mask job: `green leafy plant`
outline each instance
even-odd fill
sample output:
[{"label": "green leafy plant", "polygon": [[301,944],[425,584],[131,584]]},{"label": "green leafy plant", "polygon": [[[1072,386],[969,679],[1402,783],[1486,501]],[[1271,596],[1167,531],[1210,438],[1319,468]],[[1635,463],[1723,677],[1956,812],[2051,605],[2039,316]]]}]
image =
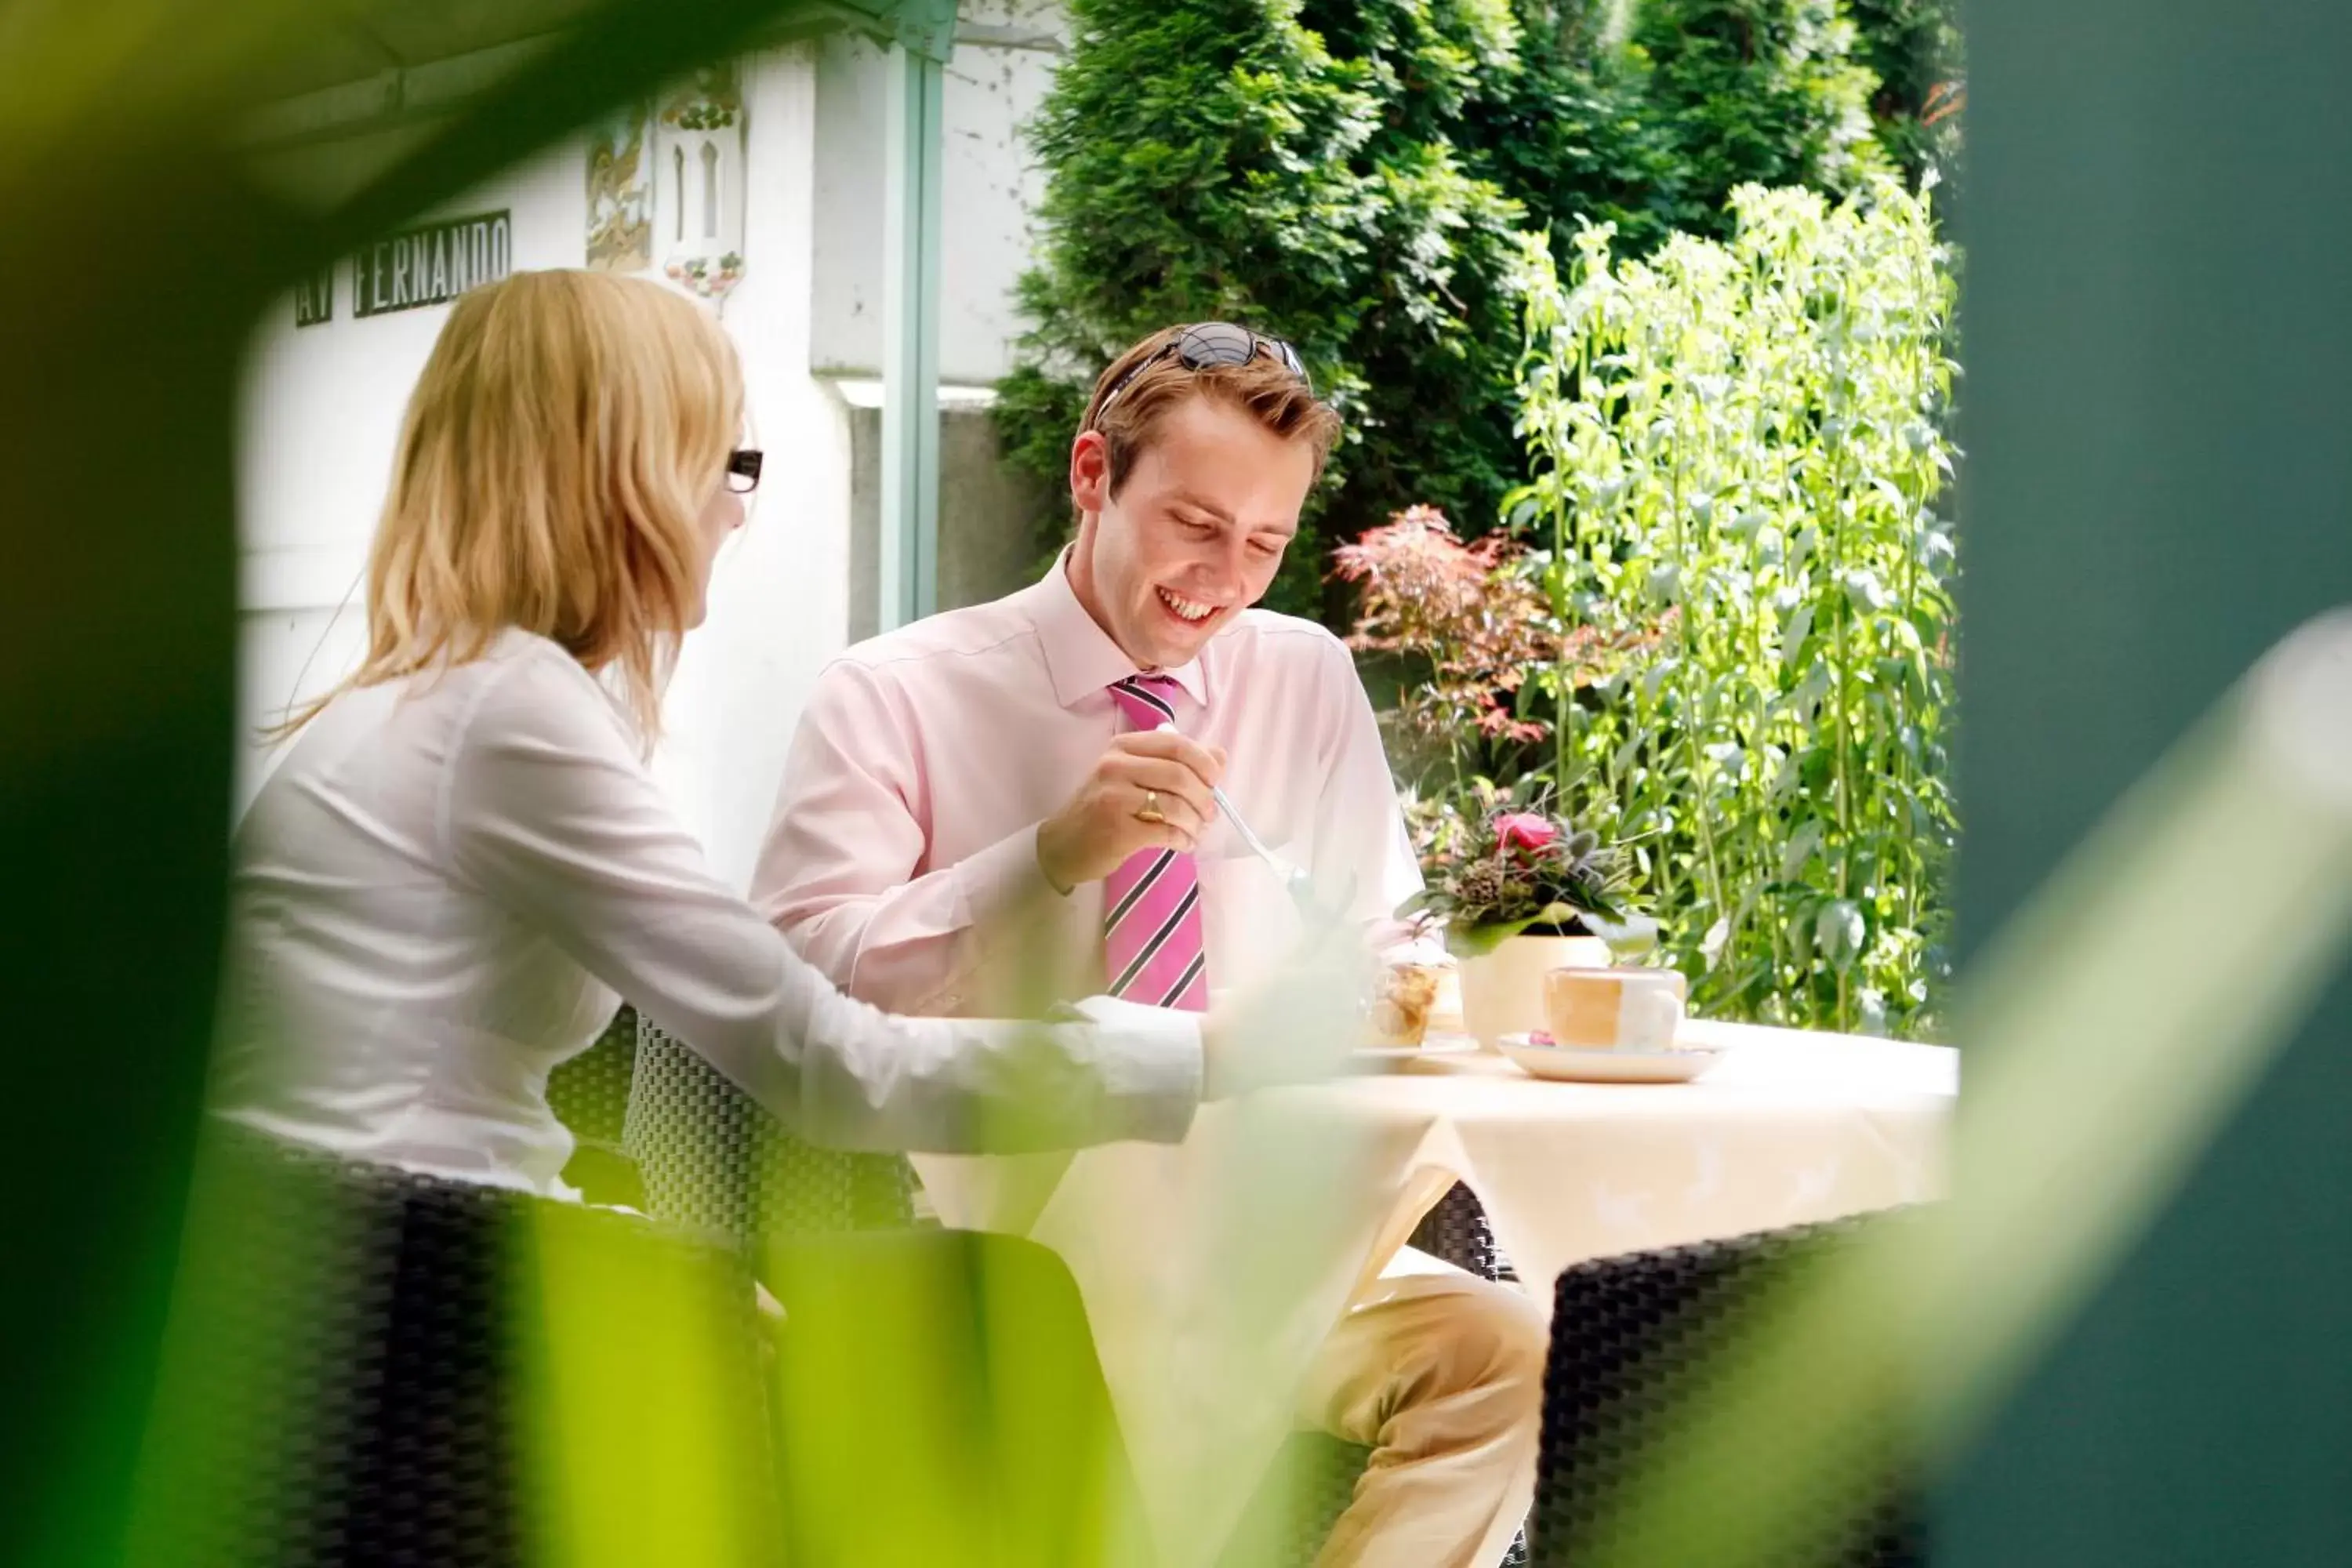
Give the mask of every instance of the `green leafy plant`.
[{"label": "green leafy plant", "polygon": [[1443,798],[1419,816],[1416,837],[1426,885],[1399,912],[1444,919],[1449,946],[1465,954],[1486,951],[1514,935],[1593,933],[1625,918],[1626,875],[1622,857],[1591,830],[1580,830],[1551,811],[1548,794],[1530,780],[1514,792],[1478,779],[1469,793],[1467,811]]},{"label": "green leafy plant", "polygon": [[1723,243],[1678,235],[1645,262],[1617,259],[1606,225],[1578,233],[1572,278],[1563,286],[1545,246],[1527,246],[1528,332],[1521,419],[1538,477],[1512,499],[1511,516],[1556,616],[1607,636],[1655,626],[1659,642],[1640,664],[1592,679],[1571,663],[1529,672],[1521,700],[1549,704],[1553,780],[1592,830],[1632,847],[1672,958],[1692,976],[1694,1004],[1726,1016],[1915,1035],[1931,1027],[1942,973],[1943,882],[1957,833],[1950,792],[1952,530],[1935,510],[1956,458],[1945,433],[1954,364],[1946,353],[1953,285],[1927,199],[1884,177],[1834,207],[1813,191],[1744,187],[1733,196],[1736,231]]},{"label": "green leafy plant", "polygon": [[[1050,484],[1060,479],[1094,374],[1125,345],[1171,321],[1244,320],[1294,341],[1349,430],[1268,602],[1341,624],[1346,595],[1318,579],[1326,544],[1352,541],[1412,504],[1426,502],[1482,534],[1527,469],[1513,427],[1520,300],[1516,257],[1523,232],[1569,236],[1582,218],[1618,222],[1622,247],[1644,252],[1676,228],[1727,233],[1726,195],[1747,179],[1846,191],[1888,165],[1871,137],[1874,78],[1835,0],[1654,0],[1635,9],[1589,0],[1072,0],[1070,47],[1028,133],[1047,184],[1036,214],[1038,247],[1018,299],[1032,325],[994,413],[1007,458]],[[1040,551],[1059,545],[1067,519],[1044,518]]]},{"label": "green leafy plant", "polygon": [[1855,190],[1891,166],[1875,136],[1870,107],[1879,79],[1857,58],[1861,38],[1840,0],[1647,0],[1638,7],[1627,47],[1644,108],[1666,144],[1661,214],[1672,230],[1722,237],[1734,226],[1727,199],[1741,184],[1801,185],[1840,195]]},{"label": "green leafy plant", "polygon": [[[1508,5],[1383,0],[1343,9],[1346,27],[1328,39],[1282,0],[1074,0],[1070,49],[1029,132],[1048,182],[1037,213],[1039,245],[1019,300],[1034,328],[1022,343],[1022,365],[1000,385],[996,418],[1011,458],[1041,476],[1059,476],[1094,374],[1129,342],[1171,321],[1219,318],[1251,321],[1294,342],[1349,432],[1271,603],[1314,615],[1324,609],[1316,533],[1349,538],[1412,498],[1486,512],[1519,474],[1523,458],[1510,436],[1509,352],[1519,306],[1509,288],[1520,207],[1468,169],[1446,129],[1512,65],[1519,36]],[[1445,436],[1433,440],[1429,411],[1443,410]]]},{"label": "green leafy plant", "polygon": [[1518,0],[1523,31],[1518,70],[1503,79],[1494,99],[1471,105],[1465,157],[1528,210],[1531,226],[1547,228],[1563,244],[1580,222],[1616,224],[1619,254],[1643,256],[1675,231],[1719,237],[1729,233],[1728,195],[1742,183],[1805,186],[1842,196],[1891,166],[1883,134],[1909,124],[1894,105],[1880,117],[1880,61],[1911,63],[1913,9],[1935,0],[1882,0],[1867,17],[1858,0],[1647,0],[1638,6],[1571,0]]}]

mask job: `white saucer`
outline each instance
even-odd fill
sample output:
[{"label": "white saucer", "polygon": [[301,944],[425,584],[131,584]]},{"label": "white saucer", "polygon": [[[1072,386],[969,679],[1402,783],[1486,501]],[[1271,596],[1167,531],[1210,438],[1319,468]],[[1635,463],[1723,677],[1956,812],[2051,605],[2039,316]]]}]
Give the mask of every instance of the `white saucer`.
[{"label": "white saucer", "polygon": [[1497,1042],[1502,1052],[1533,1078],[1569,1081],[1625,1083],[1670,1083],[1689,1081],[1707,1070],[1722,1055],[1721,1047],[1700,1047],[1663,1051],[1629,1051],[1572,1048],[1533,1043],[1527,1033],[1503,1035]]},{"label": "white saucer", "polygon": [[1479,1048],[1476,1038],[1465,1035],[1440,1034],[1433,1032],[1425,1036],[1423,1044],[1415,1046],[1367,1045],[1356,1047],[1350,1054],[1355,1059],[1369,1063],[1394,1063],[1434,1057],[1451,1057],[1475,1053]]}]

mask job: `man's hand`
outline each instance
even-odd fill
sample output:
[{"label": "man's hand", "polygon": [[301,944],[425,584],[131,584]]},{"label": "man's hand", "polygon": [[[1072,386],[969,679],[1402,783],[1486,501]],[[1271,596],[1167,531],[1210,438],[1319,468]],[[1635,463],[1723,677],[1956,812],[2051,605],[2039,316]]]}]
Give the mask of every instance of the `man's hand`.
[{"label": "man's hand", "polygon": [[[1041,870],[1056,889],[1066,893],[1078,884],[1103,879],[1137,850],[1154,847],[1191,852],[1216,810],[1210,791],[1221,777],[1227,758],[1221,748],[1205,747],[1172,730],[1120,735],[1098,760],[1068,804],[1039,826],[1036,852]],[[1164,821],[1148,822],[1136,816],[1152,803]]]}]

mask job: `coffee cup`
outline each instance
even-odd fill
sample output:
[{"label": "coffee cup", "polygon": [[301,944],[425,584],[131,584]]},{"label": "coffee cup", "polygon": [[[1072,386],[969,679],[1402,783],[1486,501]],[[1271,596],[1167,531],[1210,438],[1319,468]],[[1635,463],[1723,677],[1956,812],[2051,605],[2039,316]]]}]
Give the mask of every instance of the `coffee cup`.
[{"label": "coffee cup", "polygon": [[1549,1031],[1557,1046],[1573,1049],[1635,1051],[1672,1050],[1684,1013],[1688,982],[1679,971],[1666,968],[1617,967],[1560,967],[1548,971],[1544,983],[1545,1016]]}]

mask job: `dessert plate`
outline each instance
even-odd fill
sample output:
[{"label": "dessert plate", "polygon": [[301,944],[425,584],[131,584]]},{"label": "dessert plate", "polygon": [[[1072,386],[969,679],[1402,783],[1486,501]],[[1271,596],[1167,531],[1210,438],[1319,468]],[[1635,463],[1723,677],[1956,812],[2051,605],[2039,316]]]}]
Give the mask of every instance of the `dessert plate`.
[{"label": "dessert plate", "polygon": [[1349,1055],[1360,1062],[1388,1064],[1430,1058],[1460,1056],[1477,1053],[1479,1047],[1475,1038],[1466,1035],[1443,1034],[1432,1031],[1419,1046],[1372,1045],[1356,1047]]}]

